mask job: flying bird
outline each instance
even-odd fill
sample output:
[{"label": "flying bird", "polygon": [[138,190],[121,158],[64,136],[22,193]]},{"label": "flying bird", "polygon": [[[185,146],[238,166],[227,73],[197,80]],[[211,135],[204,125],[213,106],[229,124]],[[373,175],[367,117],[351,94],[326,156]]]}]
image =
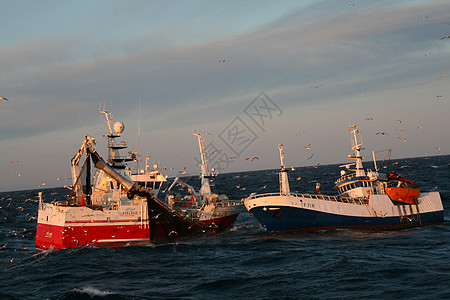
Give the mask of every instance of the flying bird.
[{"label": "flying bird", "polygon": [[251,160],[252,163],[255,159],[260,159],[256,156],[252,157],[254,158],[248,157],[247,156],[246,160]]},{"label": "flying bird", "polygon": [[310,144],[307,146],[304,147],[309,150],[310,149],[312,148],[310,146],[312,145]]},{"label": "flying bird", "polygon": [[449,36],[445,36],[441,38],[441,40],[446,38],[450,39],[450,34]]},{"label": "flying bird", "polygon": [[307,160],[311,159],[314,155],[314,154],[315,153],[311,154],[310,158],[309,156]]},{"label": "flying bird", "polygon": [[178,172],[181,174],[186,174],[186,167],[183,167],[185,168],[181,171]]},{"label": "flying bird", "polygon": [[12,164],[16,164],[20,161],[14,161],[12,162],[10,163]]},{"label": "flying bird", "polygon": [[318,88],[323,86],[321,85],[313,85],[312,87],[317,89]]},{"label": "flying bird", "polygon": [[366,120],[373,120],[373,118],[369,117],[367,117]]},{"label": "flying bird", "polygon": [[4,97],[1,97],[0,95],[0,100],[1,100],[9,101],[10,100]]},{"label": "flying bird", "polygon": [[390,135],[388,133],[382,132],[377,132],[376,135],[380,135],[378,134],[385,135]]},{"label": "flying bird", "polygon": [[429,16],[423,16],[420,18],[425,19],[429,18],[427,17]]},{"label": "flying bird", "polygon": [[297,134],[297,135],[306,133],[303,131],[299,131]]},{"label": "flying bird", "polygon": [[441,95],[439,95],[435,97],[439,98],[443,98],[443,96]]}]

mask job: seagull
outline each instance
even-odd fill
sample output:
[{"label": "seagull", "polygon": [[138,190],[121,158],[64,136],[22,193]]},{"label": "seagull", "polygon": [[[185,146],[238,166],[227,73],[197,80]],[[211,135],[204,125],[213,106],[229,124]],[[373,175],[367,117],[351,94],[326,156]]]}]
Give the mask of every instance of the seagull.
[{"label": "seagull", "polygon": [[450,34],[449,36],[445,36],[441,38],[441,40],[447,38],[449,38],[450,40]]},{"label": "seagull", "polygon": [[318,89],[317,88],[322,87],[322,85],[321,85],[315,85],[311,87]]},{"label": "seagull", "polygon": [[252,163],[255,159],[260,159],[256,156],[252,157],[254,158],[248,157],[247,156],[246,160],[251,160]]},{"label": "seagull", "polygon": [[429,16],[423,16],[420,18],[425,19],[429,18],[427,17]]},{"label": "seagull", "polygon": [[439,98],[442,98],[444,96],[441,95],[439,95],[435,97]]},{"label": "seagull", "polygon": [[301,177],[300,176],[296,178],[297,181],[301,180]]},{"label": "seagull", "polygon": [[185,168],[181,171],[178,172],[181,174],[186,174],[186,167],[183,167]]},{"label": "seagull", "polygon": [[314,154],[315,153],[311,154],[311,156],[307,158],[307,160],[311,159],[314,155]]},{"label": "seagull", "polygon": [[4,97],[1,97],[0,95],[0,100],[1,100],[9,101],[10,100]]},{"label": "seagull", "polygon": [[369,117],[367,117],[366,120],[373,120],[373,118]]},{"label": "seagull", "polygon": [[363,91],[362,95],[366,95],[365,91],[364,93]]},{"label": "seagull", "polygon": [[427,53],[425,56],[429,57],[431,55]]},{"label": "seagull", "polygon": [[20,162],[18,161],[15,161],[11,162],[11,164],[16,164]]},{"label": "seagull", "polygon": [[0,247],[0,249],[2,249],[6,248],[6,247],[8,243],[7,241],[7,243]]},{"label": "seagull", "polygon": [[203,134],[207,135],[211,135],[211,133],[206,132]]},{"label": "seagull", "polygon": [[309,150],[310,149],[312,148],[310,148],[311,144],[310,144],[307,146],[304,147]]},{"label": "seagull", "polygon": [[378,134],[385,135],[390,135],[388,133],[382,132],[377,132],[376,135],[380,135]]},{"label": "seagull", "polygon": [[417,129],[421,129],[422,127],[423,126],[418,126]]},{"label": "seagull", "polygon": [[290,166],[291,171],[294,171],[296,169],[292,166]]},{"label": "seagull", "polygon": [[299,131],[297,134],[297,135],[306,133],[303,131]]},{"label": "seagull", "polygon": [[396,121],[399,123],[402,123],[402,121],[400,120]]}]

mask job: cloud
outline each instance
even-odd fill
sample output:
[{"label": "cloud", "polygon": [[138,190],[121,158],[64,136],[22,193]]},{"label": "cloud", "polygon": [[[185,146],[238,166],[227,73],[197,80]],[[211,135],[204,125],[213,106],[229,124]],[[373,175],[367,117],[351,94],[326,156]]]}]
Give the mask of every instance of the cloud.
[{"label": "cloud", "polygon": [[[436,2],[418,5],[384,5],[392,2],[359,2],[355,8],[339,1],[324,1],[306,8],[299,9],[245,31],[199,39],[194,31],[180,43],[170,43],[180,36],[180,28],[169,24],[136,35],[132,34],[128,40],[121,36],[115,46],[111,37],[99,38],[113,23],[106,21],[96,27],[59,37],[38,38],[6,46],[0,48],[0,55],[9,59],[0,61],[2,94],[14,100],[0,107],[1,140],[5,141],[52,133],[56,136],[75,128],[81,128],[80,115],[87,129],[99,125],[98,106],[106,101],[108,109],[125,121],[135,119],[139,96],[142,100],[142,124],[153,130],[167,130],[172,139],[181,134],[179,129],[190,131],[194,125],[225,126],[246,107],[261,91],[266,91],[284,110],[321,109],[322,116],[334,114],[327,106],[335,108],[356,100],[370,108],[372,104],[359,97],[363,91],[383,97],[383,92],[400,95],[413,86],[422,86],[424,91],[431,94],[437,89],[442,93],[449,92],[441,73],[450,71],[441,69],[450,49],[450,44],[440,40],[441,36],[448,35],[448,20],[450,16],[450,3]],[[293,122],[293,117],[286,113],[286,123]],[[398,97],[398,103],[408,102],[404,97]],[[132,28],[134,24],[128,19],[126,28]],[[142,48],[139,41],[150,39]],[[434,85],[430,86],[427,77],[432,77]],[[312,88],[313,84],[322,86],[318,89]],[[423,14],[430,17],[423,20]]]}]

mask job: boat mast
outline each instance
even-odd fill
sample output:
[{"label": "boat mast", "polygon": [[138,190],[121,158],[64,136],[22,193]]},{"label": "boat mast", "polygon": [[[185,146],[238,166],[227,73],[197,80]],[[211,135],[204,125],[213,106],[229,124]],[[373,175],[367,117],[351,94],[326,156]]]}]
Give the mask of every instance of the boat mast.
[{"label": "boat mast", "polygon": [[290,190],[287,173],[288,171],[285,165],[284,164],[284,157],[283,146],[284,145],[280,144],[278,146],[280,155],[281,169],[279,175],[280,194],[285,195],[290,195]]},{"label": "boat mast", "polygon": [[208,159],[208,156],[205,144],[205,140],[201,137],[200,131],[195,132],[197,133],[193,133],[193,135],[196,135],[198,139],[200,153],[201,159],[201,163],[200,165],[202,173],[201,174],[201,187],[199,191],[201,195],[207,194],[211,194],[210,182],[209,180],[214,177],[214,175],[208,171],[207,163]]},{"label": "boat mast", "polygon": [[116,122],[112,128],[111,124],[113,121],[112,113],[108,113],[105,108],[99,112],[105,114],[105,121],[108,126],[109,133],[108,133],[103,136],[107,138],[108,156],[108,160],[114,168],[121,169],[125,168],[124,162],[132,160],[132,157],[124,158],[120,157],[119,149],[123,149],[127,148],[127,142],[116,143],[115,139],[121,136],[121,134],[124,130],[124,126],[122,122]]},{"label": "boat mast", "polygon": [[352,149],[353,151],[354,149],[355,153],[354,155],[349,155],[348,158],[351,159],[355,159],[356,161],[356,176],[361,177],[366,176],[364,169],[363,170],[362,160],[365,156],[362,156],[360,151],[363,149],[362,144],[363,146],[361,136],[358,142],[358,135],[361,135],[360,134],[356,126],[352,126],[349,128],[352,135]]}]

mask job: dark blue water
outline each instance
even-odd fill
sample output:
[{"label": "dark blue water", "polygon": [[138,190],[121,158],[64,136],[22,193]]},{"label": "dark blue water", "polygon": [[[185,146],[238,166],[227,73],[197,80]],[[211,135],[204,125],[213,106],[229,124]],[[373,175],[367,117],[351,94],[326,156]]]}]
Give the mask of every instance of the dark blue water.
[{"label": "dark blue water", "polygon": [[[440,225],[392,232],[373,232],[338,230],[309,233],[267,233],[245,209],[239,216],[234,227],[222,233],[153,246],[134,246],[119,248],[104,248],[82,247],[74,249],[40,252],[34,249],[37,209],[37,190],[0,193],[0,299],[239,299],[400,299],[450,299],[450,156],[389,161],[389,171],[395,170],[407,178],[414,179],[423,190],[439,189],[446,210],[444,223]],[[220,174],[216,181],[217,189],[235,198],[247,197],[251,192],[278,191],[277,170]],[[340,171],[337,165],[314,168],[298,168],[290,174],[291,191],[313,192],[316,180],[322,183],[322,192],[334,194],[333,185]],[[67,191],[62,188],[43,190],[46,201],[63,198]],[[198,177],[188,179],[198,186]]]}]

